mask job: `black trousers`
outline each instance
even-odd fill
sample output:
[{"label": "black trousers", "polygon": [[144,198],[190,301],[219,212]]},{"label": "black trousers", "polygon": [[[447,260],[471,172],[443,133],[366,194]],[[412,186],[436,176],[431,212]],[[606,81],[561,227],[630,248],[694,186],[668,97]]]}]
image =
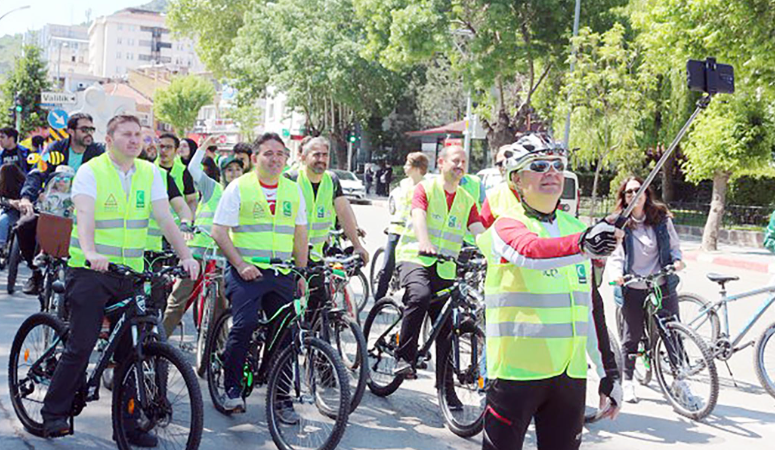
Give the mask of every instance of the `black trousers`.
[{"label": "black trousers", "polygon": [[[399,358],[414,363],[417,357],[419,336],[426,312],[435,323],[446,302],[430,302],[434,293],[449,287],[453,284],[453,280],[447,280],[438,276],[435,264],[428,267],[413,263],[405,262],[400,262],[398,268],[402,286],[405,290],[403,301],[405,305],[404,315],[400,333],[400,344],[396,353]],[[450,337],[452,328],[451,316],[443,325],[435,342],[436,350],[436,371],[438,384],[443,362],[440,355],[447,354],[451,345]]]},{"label": "black trousers", "polygon": [[483,450],[522,450],[524,438],[531,419],[535,420],[537,446],[538,450],[574,450],[580,448],[585,409],[586,379],[573,379],[564,374],[549,379],[529,381],[518,381],[497,379],[493,381],[487,392],[487,404],[484,422]]},{"label": "black trousers", "polygon": [[[45,398],[41,414],[47,420],[71,416],[73,398],[76,392],[83,382],[90,355],[94,348],[100,332],[105,307],[134,295],[136,290],[131,278],[79,268],[67,270],[66,279],[66,299],[70,308],[69,336]],[[131,350],[131,333],[125,333],[113,357],[117,363]]]},{"label": "black trousers", "polygon": [[26,263],[31,267],[36,253],[37,242],[36,238],[38,215],[33,215],[31,216],[22,216],[17,224],[17,237],[19,244],[21,254]]},{"label": "black trousers", "polygon": [[378,286],[374,297],[376,301],[386,296],[389,286],[389,284],[395,270],[395,251],[401,236],[393,233],[389,233],[387,243],[385,247],[385,257],[381,275],[378,281]]},{"label": "black trousers", "polygon": [[[623,320],[622,353],[624,361],[624,380],[632,380],[636,360],[628,357],[628,355],[637,353],[639,343],[644,333],[644,325],[646,313],[643,306],[646,298],[648,294],[648,290],[642,289],[625,288],[623,291],[623,301],[622,310]],[[666,285],[662,285],[662,291],[663,295],[662,302],[662,310],[660,310],[659,315],[665,317],[673,315],[678,318],[678,303],[676,293]]]}]

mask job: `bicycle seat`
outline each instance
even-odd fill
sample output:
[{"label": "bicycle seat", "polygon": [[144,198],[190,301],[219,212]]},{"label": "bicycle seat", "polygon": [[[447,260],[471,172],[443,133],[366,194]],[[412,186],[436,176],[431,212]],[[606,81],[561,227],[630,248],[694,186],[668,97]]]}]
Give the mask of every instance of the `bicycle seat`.
[{"label": "bicycle seat", "polygon": [[706,275],[708,279],[713,282],[719,283],[723,289],[724,284],[730,281],[734,281],[739,280],[739,276],[719,274],[717,273],[710,273]]}]

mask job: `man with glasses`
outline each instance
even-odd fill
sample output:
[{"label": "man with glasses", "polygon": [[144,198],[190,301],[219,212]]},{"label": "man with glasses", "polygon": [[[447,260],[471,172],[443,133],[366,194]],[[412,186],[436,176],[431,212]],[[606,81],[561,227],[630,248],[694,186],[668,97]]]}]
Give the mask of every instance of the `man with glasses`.
[{"label": "man with glasses", "polygon": [[[507,180],[521,201],[503,213],[476,242],[489,259],[485,284],[486,330],[486,359],[488,379],[492,381],[488,389],[483,444],[485,450],[520,449],[531,420],[535,419],[537,445],[540,450],[579,449],[585,409],[587,362],[587,338],[590,334],[592,278],[589,258],[603,258],[613,252],[624,234],[605,221],[588,228],[579,220],[557,208],[564,184],[563,172],[567,164],[566,151],[544,135],[530,133],[511,146],[512,155],[504,163]],[[601,403],[610,401],[615,408],[621,402],[621,390],[617,379],[608,378],[600,387]],[[599,357],[599,352],[589,352],[593,356]]]},{"label": "man with glasses", "polygon": [[[75,171],[83,164],[105,152],[105,147],[103,143],[95,143],[93,137],[95,130],[92,117],[85,113],[76,113],[71,116],[67,123],[67,131],[70,137],[50,144],[43,153],[50,156],[45,171],[32,170],[28,175],[21,192],[20,207],[22,214],[17,230],[21,253],[26,262],[32,267],[32,261],[35,255],[37,219],[33,212],[33,205],[42,191],[43,186],[55,172],[59,165],[64,165],[70,167]],[[24,294],[37,295],[43,277],[38,269],[34,269],[32,275],[23,289]],[[51,157],[54,153],[62,156],[61,162],[57,163],[59,156]]]}]

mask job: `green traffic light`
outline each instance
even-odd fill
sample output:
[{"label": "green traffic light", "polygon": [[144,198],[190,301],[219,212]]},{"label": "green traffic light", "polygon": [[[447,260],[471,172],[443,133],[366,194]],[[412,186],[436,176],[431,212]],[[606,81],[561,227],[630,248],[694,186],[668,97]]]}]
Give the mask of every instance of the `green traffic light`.
[{"label": "green traffic light", "polygon": [[20,105],[16,105],[16,111],[18,112],[22,112],[23,107]]},{"label": "green traffic light", "polygon": [[350,138],[350,142],[354,143],[355,141],[356,143],[356,137],[355,135],[351,135]]}]

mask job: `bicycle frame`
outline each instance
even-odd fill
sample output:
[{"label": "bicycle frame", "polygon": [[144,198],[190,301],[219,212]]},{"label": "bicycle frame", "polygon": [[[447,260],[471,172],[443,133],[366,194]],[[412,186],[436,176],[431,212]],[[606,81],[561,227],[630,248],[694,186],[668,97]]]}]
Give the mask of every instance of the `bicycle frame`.
[{"label": "bicycle frame", "polygon": [[720,337],[731,338],[728,313],[728,303],[736,301],[761,294],[768,293],[772,294],[762,302],[757,311],[741,329],[734,338],[731,343],[733,349],[738,350],[737,347],[753,326],[770,307],[775,301],[775,285],[765,287],[730,296],[726,296],[726,291],[722,288],[721,295],[721,299],[705,307],[689,322],[683,321],[686,325],[693,328],[697,322],[711,310],[717,312],[720,308],[723,312],[723,323]]}]

